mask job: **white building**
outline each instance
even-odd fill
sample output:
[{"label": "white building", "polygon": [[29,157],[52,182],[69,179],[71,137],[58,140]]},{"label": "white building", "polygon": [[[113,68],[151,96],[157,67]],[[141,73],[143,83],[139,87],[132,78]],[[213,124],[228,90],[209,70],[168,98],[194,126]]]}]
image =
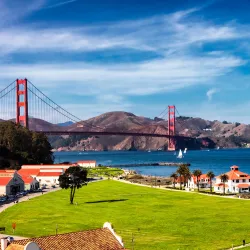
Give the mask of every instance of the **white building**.
[{"label": "white building", "polygon": [[[47,185],[45,186],[50,186],[59,184],[59,176],[65,172],[65,169],[63,168],[56,168],[48,167],[50,168],[45,167],[33,169],[25,167],[26,168],[23,168],[18,171],[19,175],[24,176],[30,176],[36,180],[29,185],[33,185],[29,187],[33,188],[38,186],[36,185],[42,186]],[[41,166],[39,165],[31,165],[34,166]],[[56,165],[57,167],[63,165]],[[38,185],[37,183],[38,181]]]},{"label": "white building", "polygon": [[96,166],[96,161],[94,160],[83,160],[85,161],[82,160],[80,161],[78,161],[77,164],[78,165],[85,168],[95,168]]},{"label": "white building", "polygon": [[[239,171],[239,167],[237,166],[232,166],[230,171],[226,173],[224,173],[228,176],[228,180],[229,181],[225,182],[225,192],[228,193],[240,193],[249,192],[250,190],[250,175],[247,174]],[[214,186],[214,191],[218,193],[223,193],[224,191],[224,185],[221,181],[220,176],[217,176],[216,178],[216,182]]]},{"label": "white building", "polygon": [[[209,177],[205,174],[202,174],[199,178],[198,176],[199,183],[199,187],[202,188],[210,188],[210,181]],[[188,187],[192,189],[197,188],[198,188],[197,183],[197,177],[193,175],[192,174],[191,179],[188,180]]]},{"label": "white building", "polygon": [[58,185],[59,183],[59,176],[63,173],[58,171],[52,172],[46,172],[40,171],[40,172],[37,177],[37,179],[39,182],[41,186],[47,185],[46,186]]},{"label": "white building", "polygon": [[25,190],[35,190],[39,189],[40,186],[39,183],[35,177],[33,178],[32,176],[25,175],[21,176],[21,177],[24,182],[25,186]]},{"label": "white building", "polygon": [[21,176],[17,174],[17,171],[13,170],[0,170],[0,195],[14,195],[18,192],[20,192],[24,191],[24,182],[21,177]]},{"label": "white building", "polygon": [[47,170],[52,169],[50,170],[59,169],[63,169],[65,170],[72,166],[76,166],[78,164],[72,163],[70,164],[42,164],[38,165],[40,164],[32,165],[22,165],[21,169],[45,169]]}]

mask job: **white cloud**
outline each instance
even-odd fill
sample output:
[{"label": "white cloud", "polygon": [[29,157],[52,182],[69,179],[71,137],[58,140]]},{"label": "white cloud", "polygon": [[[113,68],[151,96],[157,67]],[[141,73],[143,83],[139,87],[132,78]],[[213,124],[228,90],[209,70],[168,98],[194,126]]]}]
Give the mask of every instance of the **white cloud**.
[{"label": "white cloud", "polygon": [[64,5],[72,3],[77,1],[79,0],[70,0],[66,1],[62,1],[55,4],[49,5],[50,6],[45,6],[44,9],[56,8]]},{"label": "white cloud", "polygon": [[201,58],[184,57],[153,60],[149,62],[133,63],[126,63],[115,65],[96,65],[84,63],[69,63],[60,65],[56,64],[9,65],[1,65],[0,79],[10,79],[27,77],[39,87],[58,87],[61,92],[66,91],[79,93],[79,88],[84,89],[84,93],[89,92],[90,94],[103,95],[117,95],[121,96],[128,95],[145,95],[176,90],[186,87],[201,84],[206,84],[215,78],[223,75],[229,72],[234,68],[246,63],[242,60],[235,57],[207,57]]},{"label": "white cloud", "polygon": [[[54,27],[52,22],[49,28],[42,28],[39,23],[27,25],[22,25],[22,21],[13,26],[13,22],[18,21],[35,11],[41,10],[46,11],[46,7],[57,7],[61,4],[66,4],[74,1],[64,1],[54,4],[47,0],[33,0],[28,3],[22,0],[15,8],[17,15],[13,15],[13,9],[9,7],[12,1],[2,0],[0,4],[1,11],[0,16],[0,61],[0,89],[5,87],[3,83],[18,78],[27,77],[37,86],[48,93],[53,90],[61,94],[92,95],[97,102],[96,107],[91,105],[76,109],[79,114],[85,112],[83,116],[92,116],[99,112],[105,112],[111,110],[136,108],[130,103],[126,103],[126,97],[136,95],[147,95],[178,90],[196,85],[209,84],[218,78],[227,74],[236,68],[247,63],[242,59],[240,53],[237,57],[230,51],[215,51],[196,53],[198,49],[202,52],[202,45],[218,41],[222,43],[234,40],[238,42],[243,40],[247,43],[250,39],[249,27],[234,23],[217,24],[204,20],[197,20],[188,18],[200,9],[195,8],[166,15],[155,16],[150,18],[74,27]],[[78,62],[74,61],[74,55],[78,53],[96,51],[107,51],[123,50],[124,48],[144,52],[154,52],[162,59],[153,59],[146,61],[133,62],[119,63],[114,60],[111,64],[102,63]],[[39,62],[39,55],[37,63],[19,64],[15,63],[15,56],[24,53],[27,61],[30,55],[34,56],[40,53],[50,55],[51,52],[59,52],[63,54],[72,55],[71,61],[65,62],[59,60],[52,63],[45,63]],[[206,93],[210,101],[218,89],[212,88]]]},{"label": "white cloud", "polygon": [[208,90],[206,94],[207,96],[209,101],[211,101],[213,97],[214,94],[219,92],[219,89],[215,88],[211,88],[213,89]]},{"label": "white cloud", "polygon": [[[163,55],[171,51],[178,51],[183,53],[189,46],[199,46],[204,43],[216,41],[224,41],[234,39],[242,39],[250,36],[247,28],[238,24],[227,23],[222,25],[217,25],[204,21],[190,21],[187,17],[199,9],[189,9],[191,10],[181,11],[167,15],[162,15],[144,19],[117,22],[78,27],[56,28],[43,28],[29,26],[9,27],[1,30],[0,34],[1,38],[0,45],[0,50],[2,53],[23,52],[27,53],[41,51],[47,52],[52,51],[76,52],[81,51],[88,51],[123,48],[127,48],[145,51],[154,51]],[[35,0],[33,6],[29,6],[29,11],[24,12],[27,15],[40,7],[45,5],[45,0]],[[12,11],[4,6],[7,11],[7,16],[11,16]],[[18,36],[18,39],[11,39]],[[70,2],[66,1],[60,4]]]}]

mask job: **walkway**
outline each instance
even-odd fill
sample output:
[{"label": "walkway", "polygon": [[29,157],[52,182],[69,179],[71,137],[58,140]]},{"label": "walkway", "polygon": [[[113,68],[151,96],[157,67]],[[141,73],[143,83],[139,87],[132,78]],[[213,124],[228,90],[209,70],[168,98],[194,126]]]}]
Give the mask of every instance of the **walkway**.
[{"label": "walkway", "polygon": [[193,192],[195,191],[188,191],[184,190],[176,189],[167,188],[163,186],[152,186],[144,184],[136,183],[132,183],[132,182],[120,179],[114,179],[116,178],[112,179],[118,181],[125,183],[134,185],[147,187],[150,188],[155,188],[164,190],[169,191],[184,192],[188,193],[192,193],[200,195],[210,196],[222,198],[236,199],[239,200],[239,199],[243,200],[250,201],[250,199],[242,199],[237,197],[231,196],[215,195],[213,195],[209,193],[205,194],[207,193]]}]

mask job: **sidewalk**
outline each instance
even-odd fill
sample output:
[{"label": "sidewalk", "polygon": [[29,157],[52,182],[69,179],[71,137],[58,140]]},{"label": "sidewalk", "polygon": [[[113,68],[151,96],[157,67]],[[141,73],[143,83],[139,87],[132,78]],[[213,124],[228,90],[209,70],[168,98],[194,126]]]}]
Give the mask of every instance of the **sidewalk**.
[{"label": "sidewalk", "polygon": [[[21,202],[22,202],[26,201],[32,198],[39,196],[44,195],[48,193],[53,192],[60,190],[60,188],[52,188],[54,189],[50,189],[44,190],[43,194],[41,193],[43,192],[32,193],[22,197],[18,199],[19,204]],[[16,205],[17,204],[13,202],[15,201],[11,202],[7,204],[0,205],[0,213],[4,211],[6,209],[12,206]]]},{"label": "sidewalk", "polygon": [[193,191],[180,190],[176,188],[177,189],[171,189],[163,186],[159,187],[160,186],[154,186],[143,184],[137,183],[133,183],[129,181],[121,179],[116,179],[114,178],[113,180],[129,184],[140,186],[151,188],[162,189],[162,190],[171,191],[180,192],[191,193],[200,195],[204,195],[206,196],[222,198],[233,199],[241,200],[250,201],[250,199],[242,199],[237,197],[229,196],[217,195],[213,195],[209,193],[206,194],[206,193],[195,192]]}]

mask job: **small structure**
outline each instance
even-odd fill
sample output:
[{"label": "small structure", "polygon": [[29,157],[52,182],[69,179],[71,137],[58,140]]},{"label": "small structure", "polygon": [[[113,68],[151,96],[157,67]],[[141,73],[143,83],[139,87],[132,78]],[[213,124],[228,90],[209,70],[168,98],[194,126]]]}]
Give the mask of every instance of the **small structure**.
[{"label": "small structure", "polygon": [[0,195],[14,195],[18,192],[20,192],[24,191],[24,182],[21,177],[17,172],[16,170],[0,170]]},{"label": "small structure", "polygon": [[40,172],[37,176],[38,182],[39,180],[40,185],[44,185],[48,186],[57,185],[59,184],[59,176],[63,173],[61,172],[50,172],[40,171]]},{"label": "small structure", "polygon": [[[84,250],[105,250],[103,249],[112,250],[120,250],[124,249],[124,246],[121,237],[116,234],[113,229],[110,223],[106,222],[103,227],[103,228],[92,230],[77,232],[48,236],[39,237],[35,238],[20,240],[12,241],[7,247],[7,239],[1,239],[1,250],[27,249],[28,250],[75,250],[79,249]],[[30,246],[29,249],[25,247]],[[14,248],[18,246],[20,248]]]},{"label": "small structure", "polygon": [[[239,167],[234,165],[234,166],[231,167],[231,171],[224,173],[228,176],[228,180],[229,181],[225,182],[225,192],[228,193],[242,193],[249,192],[250,190],[250,175],[249,175],[246,173],[239,171]],[[223,193],[224,191],[224,183],[221,182],[220,176],[216,176],[216,181],[214,187],[214,191],[218,193]]]},{"label": "small structure", "polygon": [[65,170],[72,166],[76,166],[78,164],[74,163],[69,163],[71,164],[42,164],[38,165],[40,164],[28,165],[22,165],[21,169],[48,169],[46,170],[51,169],[51,170],[58,169],[63,169]]},{"label": "small structure", "polygon": [[78,165],[81,167],[88,168],[95,168],[96,166],[96,161],[94,160],[83,160],[85,161],[82,160],[80,161],[78,161],[77,164]]},{"label": "small structure", "polygon": [[25,190],[35,190],[39,189],[40,186],[39,183],[35,177],[34,178],[31,176],[24,175],[22,176],[21,176],[25,184]]},{"label": "small structure", "polygon": [[[209,177],[205,174],[202,174],[199,178],[198,176],[199,186],[201,188],[210,188],[210,181]],[[192,175],[190,179],[188,181],[188,187],[192,189],[197,188],[198,188],[197,181],[197,177],[193,175]]]}]

